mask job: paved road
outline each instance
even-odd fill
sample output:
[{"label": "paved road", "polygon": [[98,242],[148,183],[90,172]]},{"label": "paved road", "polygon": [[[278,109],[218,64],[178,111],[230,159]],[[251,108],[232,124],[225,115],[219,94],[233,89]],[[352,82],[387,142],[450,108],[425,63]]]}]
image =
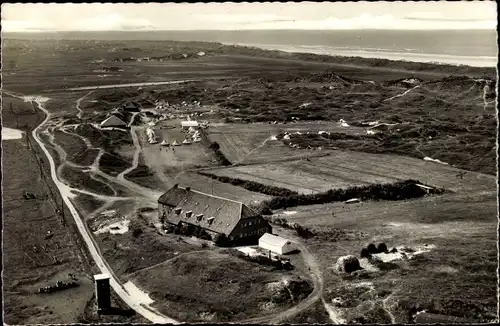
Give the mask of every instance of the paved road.
[{"label": "paved road", "polygon": [[72,216],[88,248],[90,253],[101,272],[110,275],[110,284],[113,289],[122,300],[134,310],[145,318],[154,323],[168,323],[179,324],[179,322],[162,314],[148,306],[143,302],[134,297],[125,290],[102,257],[97,247],[89,234],[87,229],[75,208],[70,200],[71,194],[71,188],[59,181],[57,177],[55,163],[48,150],[38,136],[38,132],[47,122],[50,118],[50,114],[47,110],[43,108],[43,103],[35,98],[35,101],[39,107],[46,115],[45,120],[36,128],[32,132],[33,137],[45,154],[49,162],[51,171],[51,176]]}]

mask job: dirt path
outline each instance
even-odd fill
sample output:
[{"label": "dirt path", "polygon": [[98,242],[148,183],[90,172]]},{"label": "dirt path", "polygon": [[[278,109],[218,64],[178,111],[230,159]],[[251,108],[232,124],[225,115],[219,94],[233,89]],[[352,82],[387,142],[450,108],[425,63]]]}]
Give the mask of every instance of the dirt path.
[{"label": "dirt path", "polygon": [[297,245],[298,249],[300,250],[306,264],[309,268],[314,288],[312,293],[307,298],[288,310],[282,312],[274,315],[254,318],[241,321],[243,323],[266,323],[277,324],[282,322],[283,320],[288,319],[307,309],[317,301],[322,298],[324,283],[321,271],[314,256],[309,252],[306,246],[297,239],[293,239]]},{"label": "dirt path", "polygon": [[394,96],[383,101],[386,101],[393,100],[393,99],[401,97],[405,95],[410,92],[410,91],[415,90],[415,89],[421,87],[418,85],[414,87],[410,89],[409,89],[402,93]]},{"label": "dirt path", "polygon": [[40,125],[32,131],[32,135],[48,159],[50,166],[51,178],[58,189],[64,202],[69,209],[79,231],[88,248],[90,254],[93,258],[100,271],[111,276],[110,282],[111,286],[121,299],[133,309],[147,319],[155,323],[179,323],[175,320],[170,318],[147,306],[147,304],[138,300],[126,291],[105,262],[100,254],[87,229],[70,199],[72,197],[71,188],[60,181],[57,176],[55,163],[45,145],[41,140],[38,135],[39,130],[49,121],[51,114],[43,107],[43,103],[49,99],[35,98],[34,100],[42,111],[46,114],[46,117]]},{"label": "dirt path", "polygon": [[[271,135],[270,137],[266,138],[261,144],[246,154],[242,159],[237,162],[238,164],[244,161],[249,155],[263,147],[272,137]],[[227,137],[226,138],[227,140]]]},{"label": "dirt path", "polygon": [[142,149],[139,140],[135,131],[136,128],[132,127],[130,131],[135,149],[135,151],[133,157],[132,166],[122,172],[117,176],[117,180],[121,182],[125,181],[125,180],[124,176],[137,168],[139,160],[139,156],[141,152]]},{"label": "dirt path", "polygon": [[94,92],[92,91],[90,91],[90,92],[80,98],[76,100],[76,108],[78,112],[77,116],[80,120],[82,117],[83,112],[80,107],[81,101],[92,93]]},{"label": "dirt path", "polygon": [[125,84],[113,84],[109,85],[93,86],[89,86],[72,88],[66,89],[70,91],[87,90],[92,90],[101,89],[116,88],[135,87],[150,86],[163,85],[176,84],[180,84],[195,81],[197,80],[180,80],[178,81],[174,81],[152,82],[131,83]]},{"label": "dirt path", "polygon": [[395,320],[395,316],[393,314],[389,309],[387,306],[387,302],[388,302],[390,298],[392,298],[393,295],[392,294],[386,297],[386,298],[382,300],[382,306],[383,308],[389,316],[391,320],[391,324],[396,324]]}]

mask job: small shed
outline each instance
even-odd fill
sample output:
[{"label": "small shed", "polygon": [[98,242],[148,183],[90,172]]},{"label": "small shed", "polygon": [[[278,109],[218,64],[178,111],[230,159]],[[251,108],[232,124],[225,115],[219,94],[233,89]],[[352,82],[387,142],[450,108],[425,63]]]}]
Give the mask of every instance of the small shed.
[{"label": "small shed", "polygon": [[199,127],[199,123],[197,121],[193,121],[191,120],[189,121],[182,121],[181,124],[182,129],[197,128]]},{"label": "small shed", "polygon": [[111,115],[110,117],[101,122],[101,127],[126,127],[127,125],[126,123],[116,116],[115,115]]},{"label": "small shed", "polygon": [[294,243],[287,239],[269,233],[265,233],[259,240],[259,247],[265,250],[269,250],[275,253],[280,254],[286,254],[291,252],[297,249]]}]

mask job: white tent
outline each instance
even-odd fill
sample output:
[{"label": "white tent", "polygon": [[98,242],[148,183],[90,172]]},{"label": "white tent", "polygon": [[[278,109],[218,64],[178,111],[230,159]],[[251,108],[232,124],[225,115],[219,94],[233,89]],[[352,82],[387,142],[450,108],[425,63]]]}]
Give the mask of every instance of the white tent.
[{"label": "white tent", "polygon": [[195,128],[191,127],[189,127],[188,131],[189,133],[193,133],[197,130]]},{"label": "white tent", "polygon": [[165,140],[164,140],[159,144],[162,146],[169,146],[169,143]]},{"label": "white tent", "polygon": [[183,141],[183,144],[191,144],[192,142],[186,139]]},{"label": "white tent", "polygon": [[173,141],[171,145],[174,146],[179,146],[179,144],[175,139],[174,142]]},{"label": "white tent", "polygon": [[259,247],[265,250],[269,250],[275,253],[280,254],[285,254],[293,251],[297,249],[294,243],[289,240],[269,233],[265,233],[259,240]]},{"label": "white tent", "polygon": [[124,122],[119,118],[114,115],[113,115],[101,122],[101,127],[125,127],[128,125]]}]

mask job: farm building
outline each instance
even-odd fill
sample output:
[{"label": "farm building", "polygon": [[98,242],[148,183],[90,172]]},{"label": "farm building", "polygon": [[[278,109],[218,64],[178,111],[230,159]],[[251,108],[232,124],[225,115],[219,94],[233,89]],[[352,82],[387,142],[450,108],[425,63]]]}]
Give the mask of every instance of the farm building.
[{"label": "farm building", "polygon": [[182,121],[181,124],[182,129],[197,128],[199,127],[199,123],[196,121]]},{"label": "farm building", "polygon": [[243,203],[193,190],[188,187],[184,188],[176,185],[161,196],[158,200],[158,212],[160,220],[167,224],[180,226],[184,224],[201,227],[214,238],[218,234],[223,234],[232,242],[255,239],[267,232],[271,232],[271,227],[268,222],[255,212],[245,205]]},{"label": "farm building", "polygon": [[99,125],[102,127],[119,127],[124,128],[122,127],[127,127],[127,124],[115,115],[112,115],[100,123],[102,124]]},{"label": "farm building", "polygon": [[417,314],[415,318],[415,323],[418,324],[469,324],[476,323],[476,321],[470,319],[452,316],[444,315],[429,313],[422,312]]},{"label": "farm building", "polygon": [[125,111],[132,112],[139,112],[139,106],[134,103],[130,102],[129,102],[122,106]]},{"label": "farm building", "polygon": [[297,249],[295,245],[289,240],[269,233],[265,233],[259,240],[259,245],[262,249],[269,250],[272,252],[279,254],[286,254],[291,252]]}]

